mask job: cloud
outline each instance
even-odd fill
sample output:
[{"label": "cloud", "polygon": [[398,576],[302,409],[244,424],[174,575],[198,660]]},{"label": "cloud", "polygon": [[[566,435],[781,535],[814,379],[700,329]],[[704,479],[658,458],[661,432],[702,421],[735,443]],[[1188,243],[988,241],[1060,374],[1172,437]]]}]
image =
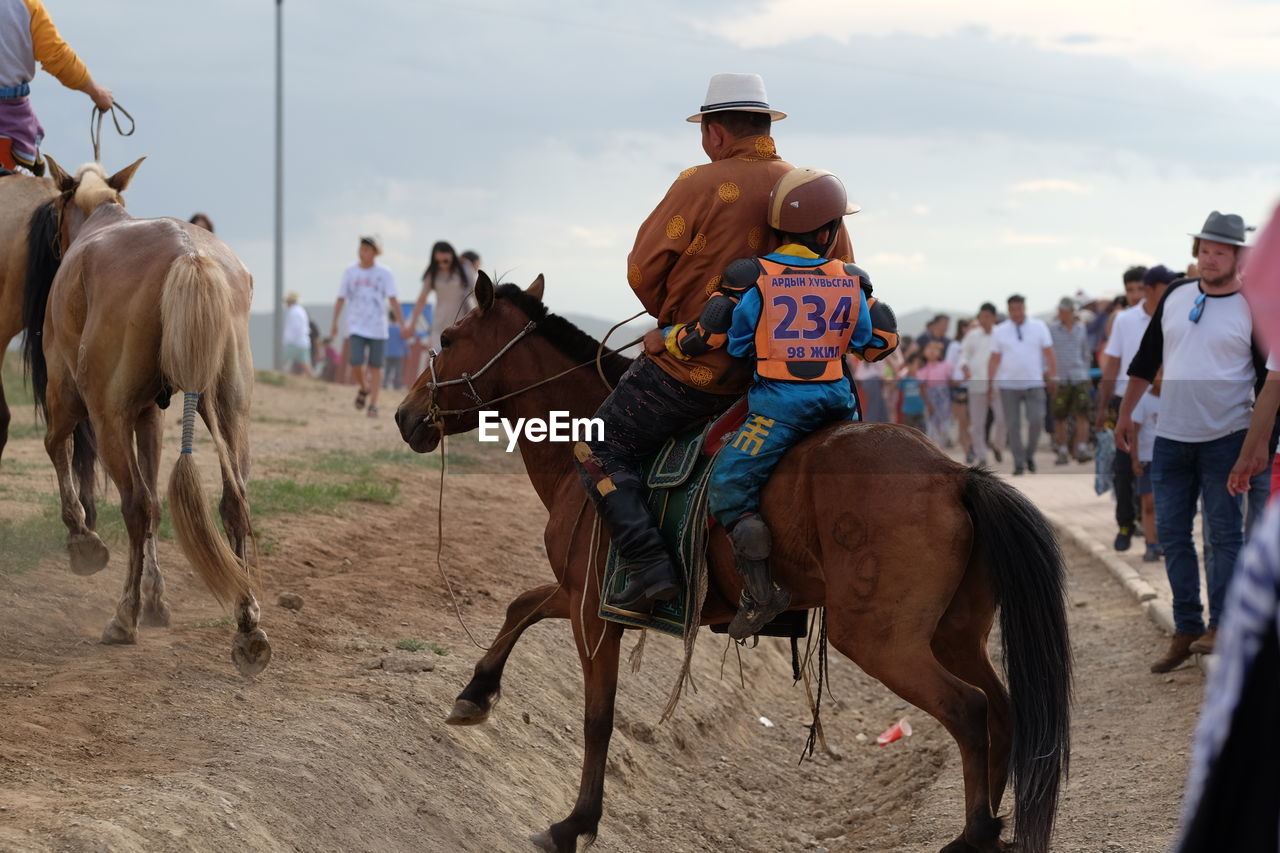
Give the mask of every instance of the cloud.
[{"label": "cloud", "polygon": [[932,211],[931,207],[926,204],[916,204],[911,207],[911,211],[914,215],[921,216],[928,216]]},{"label": "cloud", "polygon": [[[898,270],[919,270],[925,266],[927,262],[926,256],[920,252],[915,252],[907,254],[902,253],[881,251],[872,253],[866,256],[865,263],[869,270],[889,269]],[[859,263],[863,262],[863,258],[859,255]]]},{"label": "cloud", "polygon": [[1006,229],[1001,235],[1000,243],[1004,245],[1017,246],[1035,246],[1058,245],[1069,243],[1073,238],[1068,235],[1036,234],[1025,234]]},{"label": "cloud", "polygon": [[1037,179],[1022,181],[1009,186],[1009,191],[1016,193],[1064,193],[1080,195],[1086,195],[1094,193],[1094,187],[1070,180],[1050,178],[1048,179]]}]

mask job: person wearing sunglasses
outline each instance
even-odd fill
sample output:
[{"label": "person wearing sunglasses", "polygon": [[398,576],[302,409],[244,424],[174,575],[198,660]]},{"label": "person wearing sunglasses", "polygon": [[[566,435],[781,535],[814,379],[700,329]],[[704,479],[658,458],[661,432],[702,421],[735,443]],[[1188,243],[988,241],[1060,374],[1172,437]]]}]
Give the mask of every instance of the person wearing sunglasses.
[{"label": "person wearing sunglasses", "polygon": [[[1057,367],[1052,338],[1048,326],[1042,321],[1027,315],[1025,297],[1015,294],[1007,299],[1008,319],[994,327],[991,340],[988,373],[991,386],[999,392],[1007,423],[1009,447],[1013,458],[1015,476],[1036,471],[1034,456],[1043,430],[1046,412],[1046,385],[1051,396],[1057,393]],[[1022,419],[1024,412],[1028,423],[1025,441],[1022,432]]]},{"label": "person wearing sunglasses", "polygon": [[[1241,216],[1213,211],[1200,232],[1191,235],[1200,278],[1174,281],[1159,304],[1128,370],[1129,380],[1115,432],[1117,448],[1130,453],[1134,432],[1132,414],[1137,403],[1163,366],[1162,400],[1152,462],[1158,538],[1165,551],[1165,565],[1173,597],[1175,634],[1165,655],[1152,665],[1153,672],[1167,672],[1193,655],[1213,652],[1217,626],[1244,534],[1241,499],[1228,491],[1228,478],[1241,453],[1251,419],[1255,390],[1265,377],[1265,356],[1255,341],[1252,312],[1242,290],[1239,263],[1247,229]],[[1193,535],[1194,515],[1201,496],[1213,558],[1206,566],[1210,620],[1206,632],[1200,589],[1200,573]]]}]

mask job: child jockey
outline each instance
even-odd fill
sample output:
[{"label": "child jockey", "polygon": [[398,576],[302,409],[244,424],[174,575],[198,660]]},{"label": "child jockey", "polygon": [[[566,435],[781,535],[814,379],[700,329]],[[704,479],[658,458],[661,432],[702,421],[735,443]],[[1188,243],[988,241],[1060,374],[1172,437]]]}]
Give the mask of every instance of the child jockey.
[{"label": "child jockey", "polygon": [[39,153],[43,130],[29,102],[30,83],[34,77],[36,62],[66,86],[86,93],[100,110],[106,111],[113,105],[111,90],[95,83],[76,53],[61,38],[41,0],[0,0],[0,174],[15,171],[20,165],[38,176],[43,174],[44,166]]},{"label": "child jockey", "polygon": [[668,349],[684,359],[724,344],[732,356],[755,359],[755,379],[748,393],[750,413],[743,427],[716,461],[710,484],[710,511],[732,536],[737,566],[745,581],[739,609],[728,630],[739,641],[757,633],[790,604],[790,594],[773,583],[768,563],[771,547],[770,531],[759,515],[760,494],[771,473],[788,449],[819,427],[833,421],[858,419],[857,405],[844,370],[844,354],[852,349],[870,362],[887,356],[896,345],[896,322],[887,306],[878,305],[875,327],[868,301],[870,282],[859,267],[825,258],[839,231],[842,217],[861,208],[848,202],[844,186],[836,176],[821,170],[799,167],[780,178],[770,197],[769,224],[779,234],[781,245],[772,255],[737,260],[725,270],[720,289],[710,298],[697,324],[673,327],[666,335]]}]

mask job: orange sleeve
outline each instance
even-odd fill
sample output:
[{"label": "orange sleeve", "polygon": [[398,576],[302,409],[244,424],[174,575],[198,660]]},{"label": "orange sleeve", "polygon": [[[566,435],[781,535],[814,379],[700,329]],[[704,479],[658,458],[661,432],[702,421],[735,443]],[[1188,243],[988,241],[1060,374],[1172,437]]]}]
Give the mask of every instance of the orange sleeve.
[{"label": "orange sleeve", "polygon": [[695,230],[692,226],[693,204],[687,181],[678,179],[639,229],[634,246],[628,257],[627,281],[649,314],[657,318],[665,299],[668,274],[691,243]]},{"label": "orange sleeve", "polygon": [[66,87],[79,90],[90,81],[89,72],[72,48],[63,41],[43,4],[42,0],[25,0],[29,10],[31,22],[31,33],[34,57],[40,62],[43,69],[54,76]]}]

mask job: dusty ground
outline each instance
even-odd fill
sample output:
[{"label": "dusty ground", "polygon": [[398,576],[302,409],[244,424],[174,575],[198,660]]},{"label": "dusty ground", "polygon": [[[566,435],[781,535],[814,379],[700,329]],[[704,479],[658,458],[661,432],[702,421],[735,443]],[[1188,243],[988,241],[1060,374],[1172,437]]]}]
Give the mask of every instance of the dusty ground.
[{"label": "dusty ground", "polygon": [[[0,546],[0,850],[321,850],[522,851],[527,835],[566,815],[575,796],[580,756],[580,682],[568,624],[545,623],[530,630],[511,659],[502,702],[488,726],[455,730],[440,723],[479,655],[458,626],[434,566],[437,471],[420,465],[384,464],[378,475],[401,486],[393,504],[346,503],[328,511],[264,518],[265,626],[276,652],[269,670],[252,682],[238,677],[228,659],[231,629],[169,540],[160,543],[175,625],[146,631],[135,647],[105,647],[96,642],[119,593],[121,544],[112,543],[113,565],[91,579],[69,575],[52,536],[47,560],[20,573],[4,569],[10,543]],[[720,678],[723,639],[704,633],[696,663],[700,692],[685,699],[673,723],[655,727],[678,658],[675,642],[653,639],[640,674],[624,673],[598,851],[910,851],[939,849],[960,827],[962,791],[956,748],[942,728],[834,655],[825,732],[839,754],[796,765],[808,722],[803,690],[792,686],[784,646],[768,644],[742,654],[746,690],[739,686],[735,653]],[[1101,569],[1073,554],[1071,617],[1078,673],[1072,766],[1055,851],[1163,851],[1171,837],[1202,680],[1195,668],[1155,677],[1145,667],[1165,643]],[[493,636],[508,598],[551,577],[540,544],[544,513],[529,485],[488,455],[483,463],[452,469],[446,490],[444,562],[457,587],[467,623],[482,641]],[[255,478],[327,476],[305,467],[318,454],[401,448],[385,399],[383,420],[372,422],[351,410],[348,390],[291,380],[284,389],[260,384],[254,426]],[[0,519],[33,519],[54,484],[35,436],[14,441],[0,470]],[[872,745],[876,734],[904,715],[917,734],[883,749]],[[385,656],[434,667],[415,674],[367,668]],[[274,604],[281,590],[304,596],[300,613]],[[397,650],[401,640],[435,643],[448,652]],[[172,415],[168,443],[178,442]]]}]

